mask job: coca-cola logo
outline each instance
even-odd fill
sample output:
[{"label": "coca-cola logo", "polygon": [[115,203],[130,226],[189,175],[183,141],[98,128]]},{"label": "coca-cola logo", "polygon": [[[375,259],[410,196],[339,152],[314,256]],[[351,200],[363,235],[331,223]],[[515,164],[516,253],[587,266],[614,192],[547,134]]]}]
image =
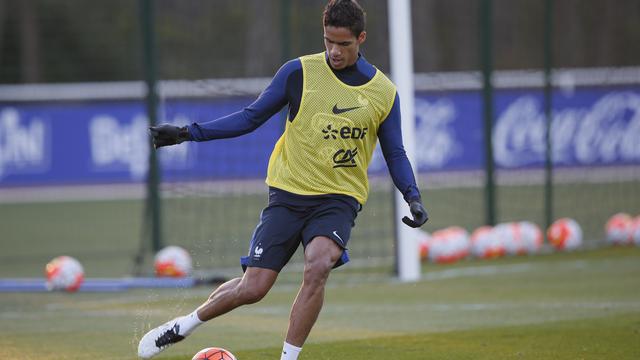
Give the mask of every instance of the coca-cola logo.
[{"label": "coca-cola logo", "polygon": [[627,161],[640,161],[640,95],[633,93],[620,93],[609,95],[601,99],[583,119],[576,135],[575,151],[577,160],[582,163],[605,162],[610,162],[618,160]]},{"label": "coca-cola logo", "polygon": [[[551,134],[554,163],[574,163],[586,165],[599,163],[604,164],[616,162],[640,162],[640,95],[632,92],[613,92],[602,97],[590,108],[569,108],[553,112]],[[512,102],[498,118],[494,130],[494,154],[497,165],[508,167],[516,167],[543,162],[546,146],[545,136],[546,124],[540,101],[532,96],[523,96]]]}]

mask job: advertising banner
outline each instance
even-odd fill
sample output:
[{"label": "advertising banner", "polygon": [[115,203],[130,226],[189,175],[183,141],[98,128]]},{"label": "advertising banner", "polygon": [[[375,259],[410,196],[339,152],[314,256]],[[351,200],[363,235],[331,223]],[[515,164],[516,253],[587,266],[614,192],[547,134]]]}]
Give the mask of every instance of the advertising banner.
[{"label": "advertising banner", "polygon": [[[147,174],[149,151],[148,125],[142,101],[89,101],[76,102],[0,103],[0,186],[53,185],[143,182]],[[640,164],[640,90],[636,87],[591,87],[575,89],[572,93],[554,92],[552,135],[553,159],[556,166],[599,166]],[[481,94],[476,91],[454,91],[446,93],[418,92],[415,103],[416,123],[417,167],[422,172],[483,169],[485,161]],[[237,138],[198,143],[187,143],[159,150],[163,181],[264,178],[271,150],[283,130],[284,110],[252,133]],[[498,168],[511,169],[543,167],[545,151],[545,122],[543,96],[541,90],[498,90],[495,94],[495,115],[493,133],[495,163]],[[181,125],[204,122],[241,110],[254,98],[236,98],[201,100],[167,100],[160,105],[160,122]],[[369,169],[373,173],[387,172],[384,160],[378,148]]]}]

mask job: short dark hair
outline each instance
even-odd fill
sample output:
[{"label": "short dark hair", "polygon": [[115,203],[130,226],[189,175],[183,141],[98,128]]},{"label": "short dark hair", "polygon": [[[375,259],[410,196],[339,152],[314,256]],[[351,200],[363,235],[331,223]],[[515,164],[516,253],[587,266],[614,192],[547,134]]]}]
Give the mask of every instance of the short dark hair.
[{"label": "short dark hair", "polygon": [[323,22],[324,26],[342,27],[349,28],[353,35],[357,37],[364,31],[366,22],[366,14],[362,7],[354,0],[330,0],[326,6],[323,15]]}]

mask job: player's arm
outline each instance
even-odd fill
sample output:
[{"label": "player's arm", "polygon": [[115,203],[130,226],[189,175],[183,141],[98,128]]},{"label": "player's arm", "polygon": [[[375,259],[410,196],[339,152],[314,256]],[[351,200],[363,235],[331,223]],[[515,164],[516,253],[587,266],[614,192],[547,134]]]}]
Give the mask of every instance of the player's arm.
[{"label": "player's arm", "polygon": [[405,216],[402,220],[406,225],[413,227],[419,227],[425,223],[428,219],[428,215],[422,203],[421,197],[412,168],[403,146],[401,126],[400,104],[398,95],[396,94],[394,104],[390,112],[378,129],[378,136],[383,154],[393,181],[395,185],[403,195],[403,197],[409,205],[413,220]]},{"label": "player's arm", "polygon": [[274,77],[269,85],[254,102],[242,110],[206,123],[194,123],[188,126],[181,127],[165,124],[149,128],[156,148],[164,146],[178,144],[185,141],[204,141],[216,139],[237,137],[253,131],[282,109],[287,104],[286,87],[288,76],[300,66],[299,58],[288,62],[281,67]]}]

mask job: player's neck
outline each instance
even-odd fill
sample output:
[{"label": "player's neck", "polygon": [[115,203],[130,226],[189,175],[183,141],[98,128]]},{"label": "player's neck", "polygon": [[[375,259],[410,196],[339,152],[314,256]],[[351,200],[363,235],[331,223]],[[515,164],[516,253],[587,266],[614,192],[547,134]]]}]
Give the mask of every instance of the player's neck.
[{"label": "player's neck", "polygon": [[359,52],[356,59],[353,63],[346,66],[344,68],[338,69],[333,68],[326,53],[325,54],[325,59],[327,63],[334,73],[339,72],[347,72],[356,71],[358,66],[357,65],[361,58],[361,54]]}]

